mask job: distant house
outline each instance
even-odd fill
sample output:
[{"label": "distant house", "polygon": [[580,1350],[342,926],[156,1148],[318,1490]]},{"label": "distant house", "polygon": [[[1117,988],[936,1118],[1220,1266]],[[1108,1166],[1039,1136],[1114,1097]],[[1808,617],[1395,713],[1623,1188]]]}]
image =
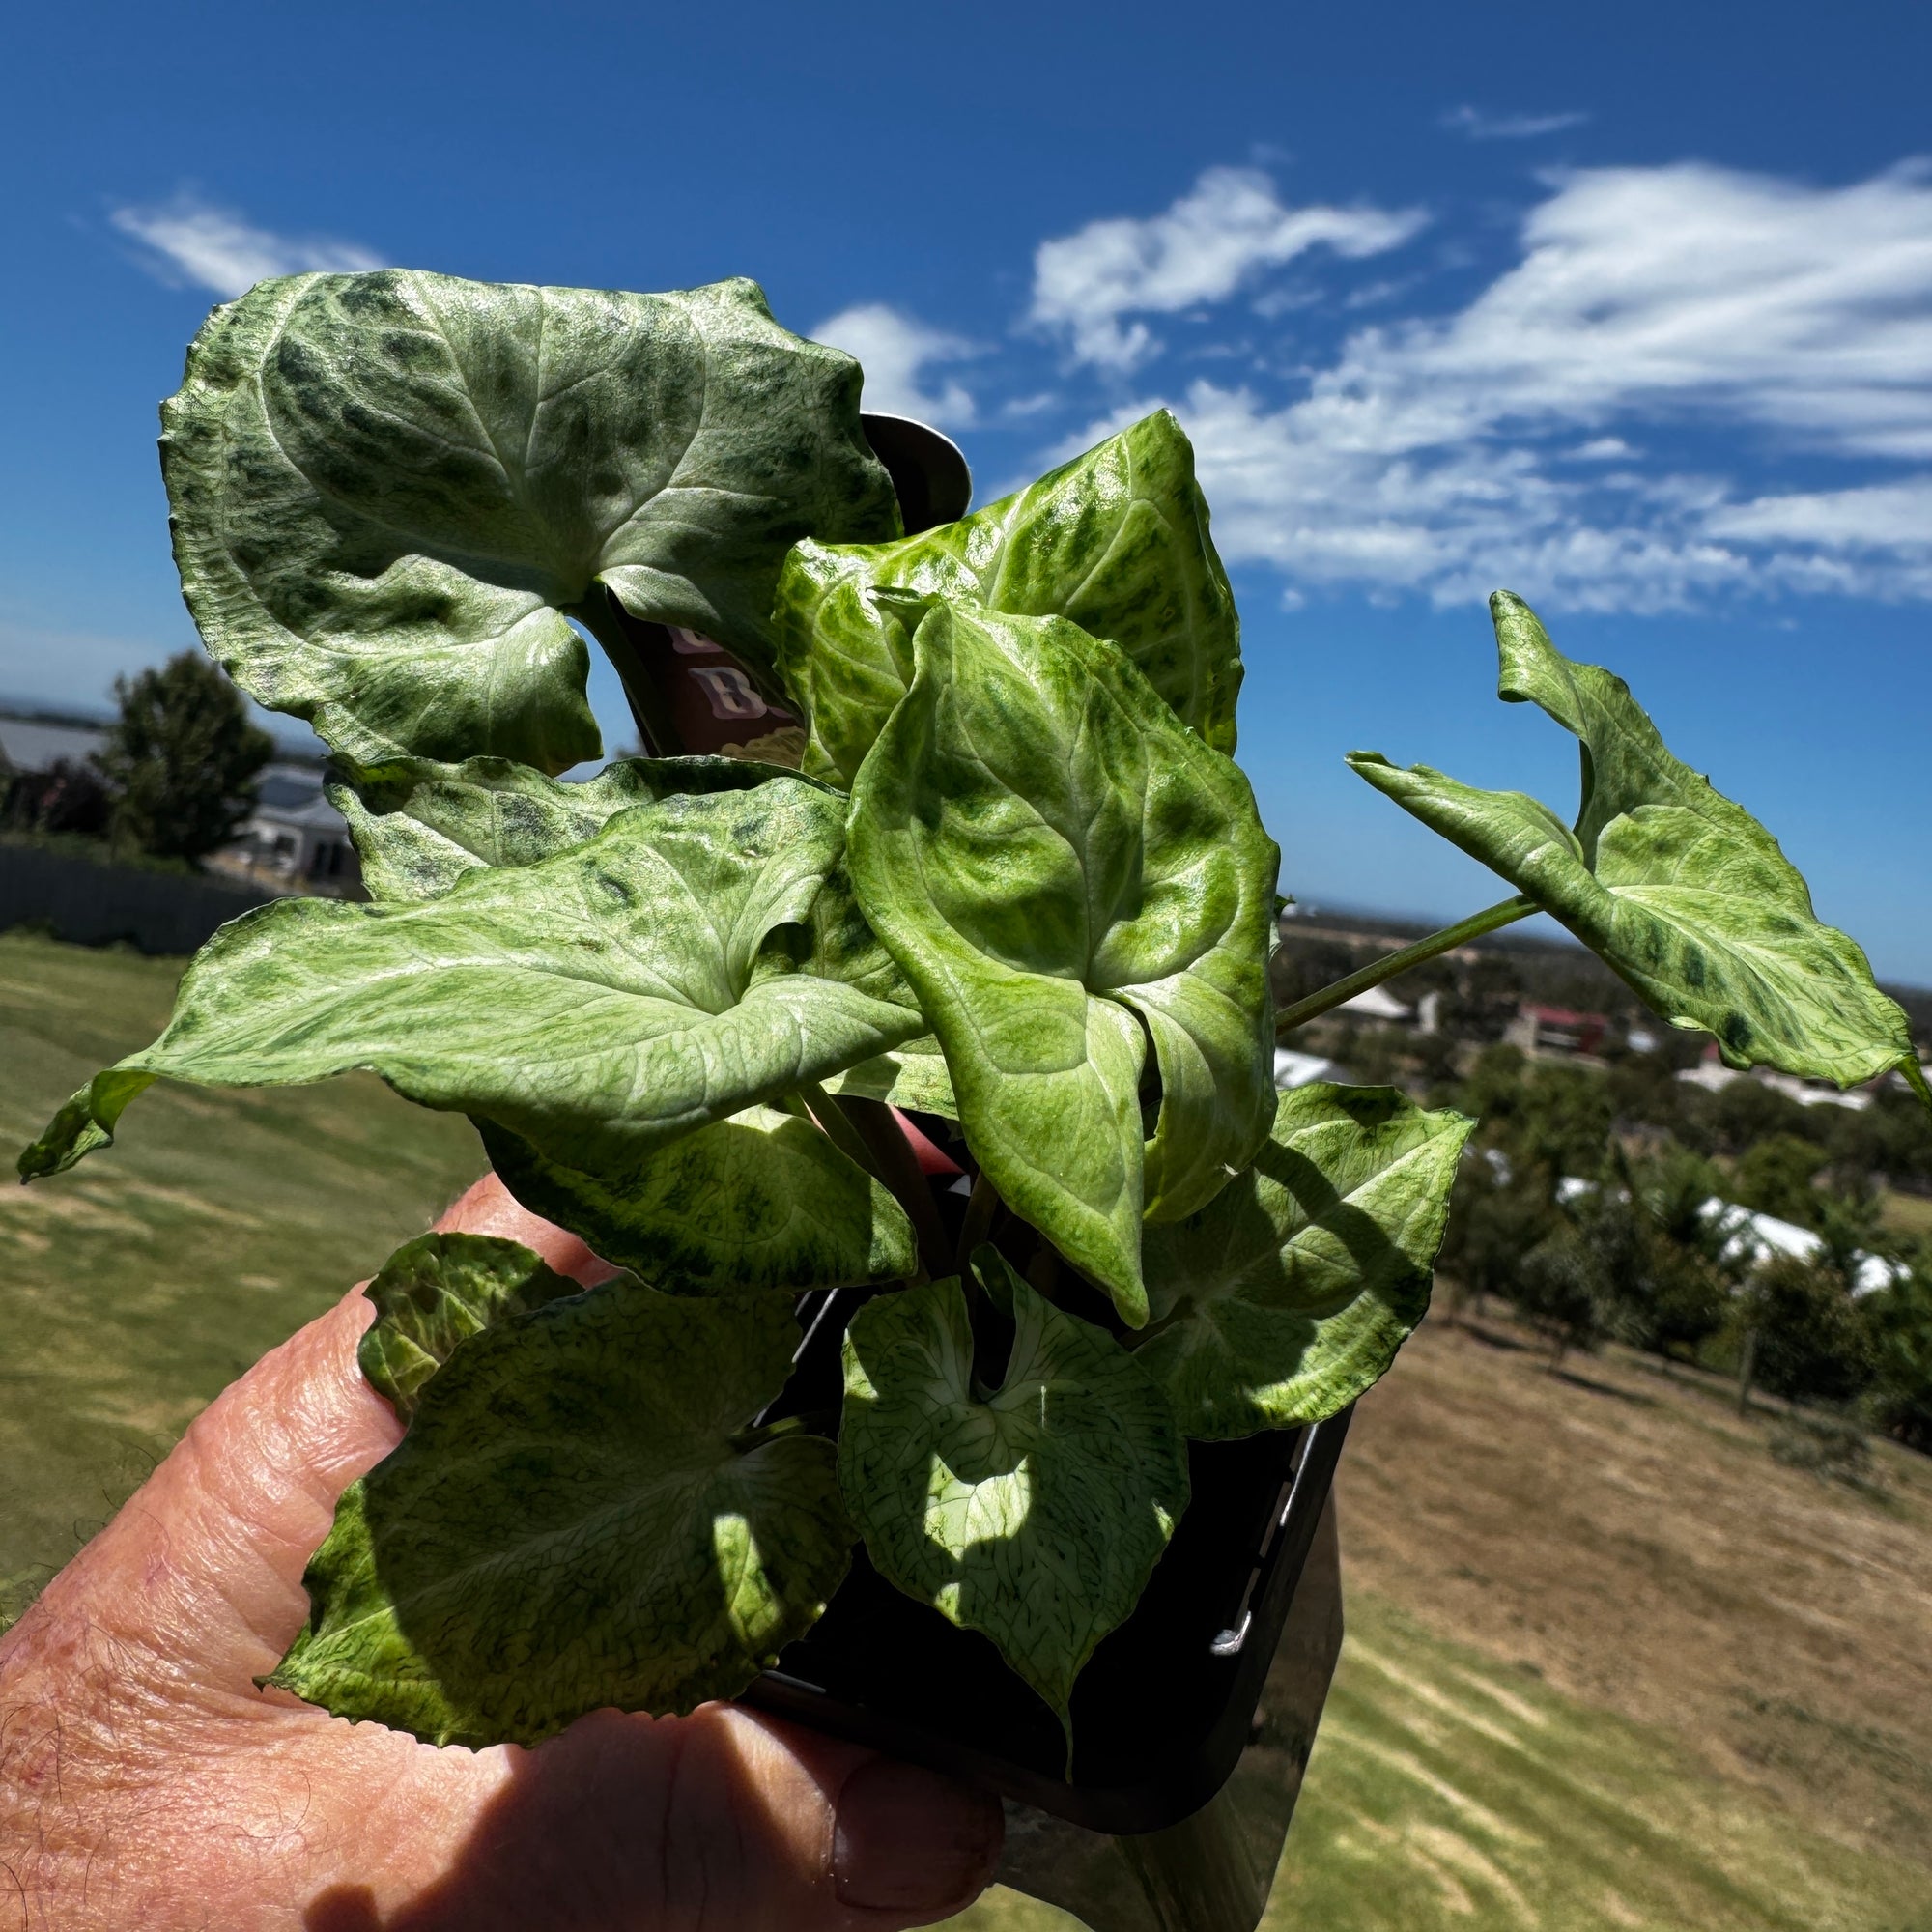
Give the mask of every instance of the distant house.
[{"label": "distant house", "polygon": [[1277,1046],[1274,1052],[1274,1085],[1278,1091],[1287,1091],[1319,1081],[1350,1083],[1350,1074],[1334,1060]]},{"label": "distant house", "polygon": [[1503,1039],[1534,1057],[1566,1057],[1594,1054],[1602,1043],[1608,1027],[1607,1017],[1602,1013],[1582,1012],[1525,1001],[1520,1004],[1517,1015],[1505,1029]]},{"label": "distant house", "polygon": [[1380,986],[1373,986],[1340,1004],[1335,1011],[1350,1017],[1387,1023],[1407,1023],[1413,1018],[1413,1009]]},{"label": "distant house", "polygon": [[1805,1079],[1760,1067],[1745,1072],[1723,1065],[1716,1041],[1707,1043],[1698,1066],[1678,1070],[1676,1079],[1717,1093],[1739,1079],[1751,1079],[1805,1106],[1832,1105],[1861,1112],[1872,1104],[1872,1088],[1883,1082],[1875,1082],[1867,1087],[1842,1091],[1822,1079]]},{"label": "distant house", "polygon": [[210,862],[222,869],[289,884],[299,890],[339,896],[359,888],[359,867],[344,817],[325,796],[321,768],[303,763],[280,762],[266,766],[258,781],[258,804],[234,842]]}]

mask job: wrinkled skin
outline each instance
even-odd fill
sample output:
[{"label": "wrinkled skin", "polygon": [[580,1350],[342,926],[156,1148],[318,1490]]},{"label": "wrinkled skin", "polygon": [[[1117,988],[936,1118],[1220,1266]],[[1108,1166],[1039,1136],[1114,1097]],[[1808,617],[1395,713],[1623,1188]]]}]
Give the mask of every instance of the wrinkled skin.
[{"label": "wrinkled skin", "polygon": [[[731,1706],[711,1705],[681,1720],[597,1712],[536,1750],[435,1748],[374,1725],[355,1726],[251,1682],[273,1666],[307,1614],[300,1577],[344,1488],[394,1446],[400,1426],[358,1375],[355,1347],[372,1313],[358,1290],[267,1357],[213,1403],[116,1519],[57,1578],[0,1644],[0,1921],[24,1928],[341,1932],[857,1932],[926,1924],[963,1908],[990,1879],[1001,1838],[1000,1809],[988,1796]],[[575,1239],[523,1212],[490,1177],[456,1205],[440,1226],[510,1236],[587,1285],[611,1272]]]}]

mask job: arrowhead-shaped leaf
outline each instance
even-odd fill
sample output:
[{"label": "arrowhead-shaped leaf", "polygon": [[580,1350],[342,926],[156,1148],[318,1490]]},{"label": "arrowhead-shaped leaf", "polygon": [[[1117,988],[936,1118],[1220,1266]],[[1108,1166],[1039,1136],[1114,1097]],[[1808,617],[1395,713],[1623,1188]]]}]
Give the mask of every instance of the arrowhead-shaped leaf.
[{"label": "arrowhead-shaped leaf", "polygon": [[1195,481],[1192,447],[1173,415],[1161,410],[1005,499],[955,523],[895,542],[866,546],[803,542],[786,560],[775,612],[781,670],[811,723],[805,769],[848,785],[912,675],[911,637],[923,597],[936,596],[1011,614],[1065,617],[1120,646],[1185,723],[1224,753],[1234,751],[1236,700],[1242,675],[1235,601],[1209,538],[1208,508]]},{"label": "arrowhead-shaped leaf", "polygon": [[1135,1359],[1101,1330],[1056,1308],[1017,1278],[990,1247],[973,1258],[980,1281],[1012,1314],[1016,1333],[1000,1388],[981,1397],[973,1378],[973,1334],[959,1282],[952,1278],[872,1300],[853,1320],[844,1343],[846,1391],[838,1455],[841,1490],[874,1564],[898,1588],[991,1639],[1010,1665],[1065,1719],[1074,1681],[1099,1640],[1131,1613],[1189,1498],[1185,1447],[1164,1396]]},{"label": "arrowhead-shaped leaf", "polygon": [[158,1075],[224,1085],[298,1084],[366,1066],[422,1105],[482,1115],[532,1142],[547,1157],[599,1172],[620,1167],[652,1148],[898,1045],[926,1027],[852,901],[839,869],[842,799],[790,775],[743,792],[668,799],[616,815],[591,842],[529,867],[476,872],[427,904],[380,906],[285,899],[222,927],[185,977],[167,1032],[83,1089],[20,1160],[25,1178],[56,1172],[108,1138],[126,1103]]},{"label": "arrowhead-shaped leaf", "polygon": [[404,270],[272,279],[214,312],[191,347],[184,388],[164,407],[162,451],[185,594],[211,650],[262,703],[308,719],[332,749],[351,757],[504,755],[554,772],[597,753],[600,738],[584,698],[587,650],[568,619],[608,626],[607,589],[636,617],[695,628],[769,670],[768,612],[783,554],[802,536],[872,542],[895,534],[898,518],[889,480],[859,431],[859,365],[776,326],[755,284],[740,280],[665,296],[489,284]]},{"label": "arrowhead-shaped leaf", "polygon": [[552,1270],[535,1253],[511,1240],[464,1233],[432,1233],[399,1247],[364,1291],[378,1317],[362,1336],[357,1355],[363,1375],[406,1423],[414,1415],[422,1388],[462,1342],[480,1331],[581,1290],[580,1284]]},{"label": "arrowhead-shaped leaf", "polygon": [[546,1158],[513,1133],[478,1122],[493,1166],[512,1194],[528,1209],[572,1231],[604,1259],[631,1267],[667,1293],[696,1294],[823,1288],[901,1280],[916,1268],[916,1246],[910,1222],[890,1191],[842,1153],[808,1119],[755,1106],[644,1154],[631,1166],[597,1174]]},{"label": "arrowhead-shaped leaf", "polygon": [[781,773],[776,767],[724,757],[615,760],[586,781],[567,782],[508,759],[478,757],[451,765],[425,759],[398,759],[363,768],[344,761],[327,793],[347,819],[360,859],[363,882],[376,900],[416,901],[440,896],[463,877],[481,868],[527,866],[591,839],[617,812],[671,795],[750,789]]},{"label": "arrowhead-shaped leaf", "polygon": [[[850,865],[867,914],[913,985],[945,1052],[961,1124],[974,1155],[1008,1203],[1110,1293],[1127,1322],[1146,1320],[1140,1263],[1141,1218],[1176,1219],[1205,1205],[1265,1139],[1275,1109],[1266,962],[1278,859],[1239,769],[1187,729],[1120,651],[1064,620],[1006,616],[937,605],[918,627],[911,689],[867,756],[852,797]],[[1157,1058],[1162,1096],[1154,1137],[1143,1146],[1141,1088],[1149,1036]]]},{"label": "arrowhead-shaped leaf", "polygon": [[1393,1090],[1317,1083],[1282,1094],[1272,1136],[1253,1163],[1204,1209],[1184,1221],[1148,1230],[1144,1256],[1154,1321],[1134,1354],[1167,1392],[1182,1433],[1199,1439],[1229,1439],[1333,1415],[1375,1383],[1428,1307],[1434,1260],[1442,1238],[1458,1160],[1473,1122],[1453,1111],[1426,1112]]},{"label": "arrowhead-shaped leaf", "polygon": [[1519,793],[1476,790],[1425,766],[1400,770],[1373,753],[1350,754],[1354,770],[1435,830],[1511,881],[1595,951],[1671,1024],[1713,1032],[1728,1065],[1764,1065],[1850,1086],[1896,1066],[1923,1090],[1904,1013],[1877,988],[1861,950],[1847,935],[1816,921],[1805,883],[1764,826],[1673,756],[1620,677],[1561,656],[1527,605],[1500,591],[1492,600],[1501,661],[1499,695],[1508,701],[1533,701],[1582,742],[1582,799],[1574,834],[1541,804]]},{"label": "arrowhead-shaped leaf", "polygon": [[270,1681],[346,1719],[380,1721],[436,1744],[537,1743],[594,1708],[677,1713],[736,1692],[815,1620],[847,1568],[852,1532],[839,1504],[833,1444],[801,1433],[751,1432],[750,1423],[786,1380],[798,1331],[781,1301],[693,1302],[620,1281],[511,1319],[469,1339],[429,1382],[404,1442],[341,1498],[332,1529],[307,1569],[311,1620]]}]

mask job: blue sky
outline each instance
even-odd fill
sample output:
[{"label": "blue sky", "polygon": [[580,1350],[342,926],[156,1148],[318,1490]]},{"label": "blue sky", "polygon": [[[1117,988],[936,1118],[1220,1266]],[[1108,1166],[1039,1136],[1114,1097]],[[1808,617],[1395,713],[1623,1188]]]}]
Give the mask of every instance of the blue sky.
[{"label": "blue sky", "polygon": [[1244,615],[1243,756],[1285,854],[1284,884],[1308,900],[1458,915],[1500,889],[1346,772],[1340,754],[1360,746],[1570,804],[1571,742],[1534,712],[1496,704],[1484,593],[1504,582],[1536,602],[1562,648],[1623,671],[1680,753],[1765,818],[1883,974],[1932,983],[1932,12],[1901,6],[1526,5],[826,7],[469,4],[36,8],[11,30],[0,332],[14,379],[0,473],[0,696],[98,705],[114,674],[192,641],[168,554],[154,413],[207,306],[263,272],[391,262],[493,279],[658,289],[751,273],[785,322],[862,355],[871,402],[939,419],[968,449],[985,497],[1162,402],[1188,425]]}]

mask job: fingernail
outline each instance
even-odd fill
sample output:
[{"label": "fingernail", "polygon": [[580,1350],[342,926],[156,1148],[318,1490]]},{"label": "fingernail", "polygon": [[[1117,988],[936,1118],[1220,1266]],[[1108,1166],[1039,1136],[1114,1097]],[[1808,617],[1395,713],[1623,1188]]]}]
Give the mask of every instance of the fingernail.
[{"label": "fingernail", "polygon": [[848,1777],[838,1799],[833,1866],[836,1894],[841,1903],[863,1908],[921,1911],[968,1902],[991,1880],[1004,1831],[999,1803],[987,1794],[926,1770],[881,1758],[863,1765]]}]

